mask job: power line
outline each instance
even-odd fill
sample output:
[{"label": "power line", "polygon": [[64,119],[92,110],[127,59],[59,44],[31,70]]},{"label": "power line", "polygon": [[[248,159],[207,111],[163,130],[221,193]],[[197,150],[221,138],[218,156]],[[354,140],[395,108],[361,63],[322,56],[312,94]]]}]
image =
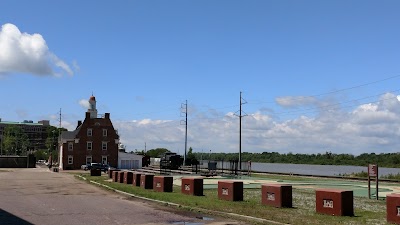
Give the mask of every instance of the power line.
[{"label": "power line", "polygon": [[[400,75],[397,75],[393,76],[370,82],[365,83],[349,87],[340,89],[334,91],[326,92],[318,94],[301,96],[299,98],[305,97],[303,98],[310,97],[318,97],[326,95],[334,94],[358,88],[364,87],[369,85],[378,83],[393,79],[398,78],[400,77]],[[260,104],[271,103],[275,103],[275,101],[261,101],[259,102],[251,102],[248,104]]]},{"label": "power line", "polygon": [[[316,110],[320,111],[324,111],[323,109],[329,108],[327,110],[332,109],[333,106],[337,106],[348,103],[376,97],[377,97],[389,92],[385,92],[379,94],[368,96],[356,99],[348,100],[349,101],[340,102],[328,105],[317,107],[312,107],[304,109],[294,110],[283,112],[273,113],[271,114],[278,115],[287,115],[303,113],[310,111],[316,111]],[[346,106],[346,108],[357,106],[364,104],[366,104],[366,103],[363,103],[359,104],[355,104]],[[395,89],[397,90],[390,91],[390,93],[394,93],[400,91],[400,89]],[[370,102],[366,102],[368,103],[372,103]],[[342,108],[344,107],[343,105]]]}]

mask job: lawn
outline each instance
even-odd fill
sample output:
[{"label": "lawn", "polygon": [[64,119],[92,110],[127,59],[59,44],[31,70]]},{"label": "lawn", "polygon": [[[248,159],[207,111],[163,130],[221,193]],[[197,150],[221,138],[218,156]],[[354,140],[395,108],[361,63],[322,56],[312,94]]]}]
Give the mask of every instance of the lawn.
[{"label": "lawn", "polygon": [[[111,182],[105,175],[98,177],[92,177],[87,174],[80,174],[89,181],[94,181],[125,192],[144,197],[179,204],[184,208],[190,210],[218,211],[223,212],[233,213],[271,220],[283,223],[296,224],[382,224],[386,224],[386,202],[383,200],[371,200],[367,198],[359,197],[354,197],[354,212],[355,216],[349,217],[342,217],[319,214],[315,213],[315,191],[293,188],[293,208],[277,208],[266,206],[261,204],[261,189],[244,189],[244,201],[238,202],[231,202],[218,199],[217,193],[217,189],[204,189],[204,196],[192,196],[181,194],[179,186],[174,186],[174,191],[171,193],[162,193],[151,190],[146,190],[142,188],[129,185]],[[258,223],[252,220],[252,223],[256,224]],[[302,178],[296,178],[297,181]]]}]

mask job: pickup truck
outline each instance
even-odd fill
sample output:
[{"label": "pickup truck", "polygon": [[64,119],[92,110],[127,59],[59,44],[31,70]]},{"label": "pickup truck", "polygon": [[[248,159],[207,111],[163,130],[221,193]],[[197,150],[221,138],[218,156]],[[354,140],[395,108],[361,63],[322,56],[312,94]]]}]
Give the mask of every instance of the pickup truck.
[{"label": "pickup truck", "polygon": [[86,164],[81,166],[81,169],[86,170],[84,171],[89,170],[93,168],[94,169],[100,169],[102,170],[100,171],[107,172],[110,167],[109,165],[97,163],[92,163],[90,164]]}]

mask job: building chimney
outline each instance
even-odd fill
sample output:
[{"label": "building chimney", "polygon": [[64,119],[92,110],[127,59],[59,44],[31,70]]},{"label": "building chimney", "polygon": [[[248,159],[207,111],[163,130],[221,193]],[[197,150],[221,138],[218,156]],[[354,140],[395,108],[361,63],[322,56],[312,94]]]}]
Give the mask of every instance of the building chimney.
[{"label": "building chimney", "polygon": [[90,112],[86,112],[85,119],[90,119],[92,117],[90,115],[92,114]]},{"label": "building chimney", "polygon": [[79,119],[77,126],[77,128],[82,125],[82,121],[80,120]]},{"label": "building chimney", "polygon": [[110,119],[110,113],[105,113],[105,119]]}]

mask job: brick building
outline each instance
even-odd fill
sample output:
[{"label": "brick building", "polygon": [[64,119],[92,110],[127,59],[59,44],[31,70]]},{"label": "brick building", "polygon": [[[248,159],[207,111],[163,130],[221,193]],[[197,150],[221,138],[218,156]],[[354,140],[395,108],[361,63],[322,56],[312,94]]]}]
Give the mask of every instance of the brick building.
[{"label": "brick building", "polygon": [[77,128],[73,131],[63,131],[59,139],[59,168],[64,170],[71,169],[80,169],[82,165],[92,163],[100,163],[107,164],[113,167],[117,167],[118,163],[118,152],[119,136],[114,128],[110,119],[110,113],[105,113],[104,116],[98,117],[97,114],[95,97],[91,96],[89,101],[90,107],[86,113],[84,122],[78,121]]},{"label": "brick building", "polygon": [[[5,130],[7,126],[16,126],[22,129],[23,132],[27,135],[29,143],[28,150],[33,150],[46,149],[46,147],[45,143],[48,136],[48,131],[47,131],[50,126],[50,124],[48,120],[37,121],[39,123],[35,123],[31,120],[24,120],[23,122],[19,122],[3,121],[0,117],[0,148],[2,147],[1,145],[3,142],[3,138]],[[15,152],[11,152],[12,155]]]}]

